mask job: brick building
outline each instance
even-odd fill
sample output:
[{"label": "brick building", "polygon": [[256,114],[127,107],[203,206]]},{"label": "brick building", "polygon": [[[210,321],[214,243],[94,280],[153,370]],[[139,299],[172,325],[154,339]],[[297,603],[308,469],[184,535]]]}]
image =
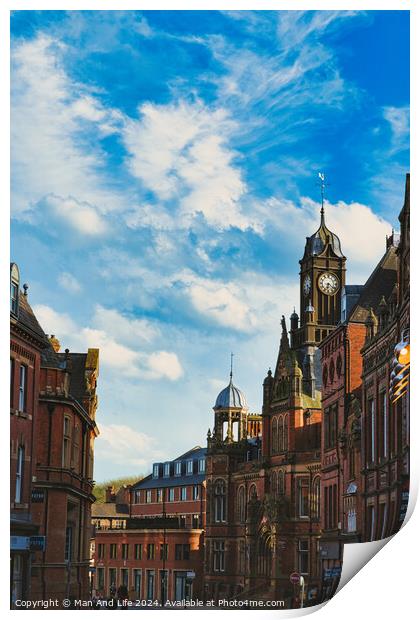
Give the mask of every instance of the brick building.
[{"label": "brick building", "polygon": [[89,573],[91,517],[91,507],[93,500],[93,457],[94,441],[98,433],[95,419],[97,406],[96,385],[99,372],[99,349],[88,349],[88,353],[59,352],[60,346],[56,337],[50,336],[49,347],[42,352],[38,412],[35,424],[36,450],[35,476],[32,487],[37,500],[33,505],[33,520],[38,526],[39,534],[45,537],[45,548],[34,553],[32,564],[32,597],[36,599],[57,598],[78,598],[87,599],[89,595]]},{"label": "brick building", "polygon": [[410,293],[409,270],[410,244],[409,240],[410,178],[407,174],[404,205],[399,216],[401,227],[401,235],[397,253],[397,268],[398,281],[389,295],[384,295],[378,304],[372,304],[366,323],[366,340],[361,352],[363,358],[362,443],[363,448],[362,468],[364,487],[364,517],[363,540],[376,540],[393,534],[400,528],[404,519],[408,502],[409,480],[409,388],[395,403],[390,396],[390,381],[395,354],[395,347],[400,343],[409,344],[409,299]]},{"label": "brick building", "polygon": [[98,374],[98,349],[89,349],[87,354],[59,352],[60,345],[54,336],[48,338],[36,318],[28,302],[28,287],[24,285],[24,294],[20,290],[18,265],[12,264],[10,313],[11,331],[11,380],[10,384],[11,430],[11,605],[18,599],[44,600],[51,598],[87,597],[89,593],[89,562],[90,508],[93,501],[93,442],[98,433],[95,420],[97,404],[96,385]]},{"label": "brick building", "polygon": [[32,517],[32,480],[34,473],[34,426],[37,415],[40,374],[41,354],[48,342],[28,302],[27,288],[24,284],[24,294],[20,290],[20,278],[18,266],[12,262],[11,269],[10,323],[10,412],[11,416],[10,437],[11,446],[10,453],[10,500],[11,504],[10,521],[11,549],[11,605],[16,599],[30,599],[31,547],[31,537],[38,535],[38,528]]},{"label": "brick building", "polygon": [[94,576],[93,583],[96,594],[107,597],[121,585],[127,588],[130,599],[151,600],[162,602],[183,600],[202,596],[203,564],[203,531],[205,526],[206,504],[205,484],[206,450],[196,447],[172,461],[154,464],[152,473],[122,493],[113,494],[109,488],[105,504],[95,506],[93,515],[94,537]]},{"label": "brick building", "polygon": [[252,437],[247,431],[248,411],[243,393],[231,382],[218,396],[214,409],[214,431],[208,435],[207,471],[207,524],[206,533],[205,596],[212,598],[247,598],[285,600],[288,607],[296,605],[299,589],[290,582],[290,573],[297,572],[305,579],[306,605],[316,603],[321,583],[319,546],[321,506],[320,500],[321,402],[321,371],[319,343],[334,330],[341,317],[341,290],[345,285],[345,259],[338,237],[326,227],[323,205],[320,226],[314,234],[306,239],[304,255],[300,262],[301,322],[296,312],[291,315],[290,342],[284,317],[278,356],[274,374],[269,370],[263,388],[262,432],[260,437]]},{"label": "brick building", "polygon": [[363,491],[362,408],[363,396],[362,373],[363,360],[361,350],[365,343],[366,325],[372,306],[378,306],[383,296],[389,297],[394,290],[397,279],[397,235],[392,235],[386,242],[386,251],[364,286],[345,286],[342,293],[342,320],[339,326],[324,339],[320,346],[322,369],[322,405],[323,409],[321,455],[321,494],[323,498],[321,552],[322,560],[323,598],[328,597],[338,584],[342,557],[342,543],[358,542],[362,540],[364,518]]},{"label": "brick building", "polygon": [[337,585],[342,557],[342,543],[374,540],[386,537],[398,531],[404,518],[408,500],[409,450],[408,391],[393,405],[389,389],[395,354],[394,349],[399,342],[409,344],[409,176],[407,175],[404,206],[400,214],[401,235],[394,233],[386,240],[386,251],[363,287],[355,286],[344,287],[342,294],[342,323],[320,344],[323,382],[322,393],[323,410],[321,468],[323,503],[321,549],[323,575],[322,598],[328,597]]}]

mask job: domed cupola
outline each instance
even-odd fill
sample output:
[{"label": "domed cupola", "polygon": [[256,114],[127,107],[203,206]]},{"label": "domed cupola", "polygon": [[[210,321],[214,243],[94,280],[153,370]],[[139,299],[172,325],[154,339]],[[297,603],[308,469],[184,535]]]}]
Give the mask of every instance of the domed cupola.
[{"label": "domed cupola", "polygon": [[231,364],[230,381],[227,387],[220,392],[213,407],[214,413],[214,429],[213,434],[210,438],[208,446],[223,444],[231,444],[246,439],[247,435],[247,426],[248,406],[243,392],[233,384],[233,372],[232,368],[233,362],[233,354],[231,354]]},{"label": "domed cupola", "polygon": [[327,228],[325,221],[324,209],[322,206],[321,211],[321,220],[320,225],[316,232],[311,236],[307,238],[305,247],[304,258],[307,258],[311,256],[317,256],[323,253],[327,245],[329,244],[335,256],[341,258],[345,255],[342,254],[340,240],[338,236]]},{"label": "domed cupola", "polygon": [[238,408],[247,409],[247,404],[245,396],[243,392],[233,384],[232,377],[232,373],[231,373],[229,385],[222,390],[219,394],[216,400],[215,407],[213,408],[218,409]]}]

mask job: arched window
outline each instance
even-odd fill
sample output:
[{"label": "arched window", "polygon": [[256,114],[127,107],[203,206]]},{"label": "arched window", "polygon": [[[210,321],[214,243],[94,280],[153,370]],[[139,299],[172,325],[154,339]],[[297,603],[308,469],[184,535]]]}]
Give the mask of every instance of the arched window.
[{"label": "arched window", "polygon": [[240,486],[237,492],[237,520],[242,524],[245,520],[245,490],[244,486]]},{"label": "arched window", "polygon": [[325,388],[328,382],[328,370],[326,364],[323,369],[323,375],[322,373],[323,383],[323,384]]},{"label": "arched window", "polygon": [[271,473],[270,486],[270,490],[272,495],[277,495],[277,476],[275,471]]},{"label": "arched window", "polygon": [[259,575],[266,576],[271,576],[272,572],[272,548],[271,537],[266,533],[259,537],[258,541],[257,554],[257,570]]},{"label": "arched window", "polygon": [[312,516],[315,520],[320,518],[320,503],[321,499],[320,482],[320,477],[318,476],[314,478],[312,486],[312,509],[311,507]]},{"label": "arched window", "polygon": [[283,495],[285,492],[285,475],[284,470],[280,470],[278,473],[278,493],[279,495]]},{"label": "arched window", "polygon": [[331,383],[333,382],[334,378],[335,370],[335,366],[333,360],[331,360],[329,370],[329,378]]},{"label": "arched window", "polygon": [[337,358],[336,365],[337,376],[340,377],[342,372],[342,358],[340,354],[339,354]]},{"label": "arched window", "polygon": [[289,417],[287,413],[284,417],[283,422],[283,450],[286,451],[289,449]]},{"label": "arched window", "polygon": [[283,431],[284,418],[282,415],[279,419],[278,428],[278,434],[279,452],[285,451],[284,450],[284,429]]},{"label": "arched window", "polygon": [[226,484],[224,480],[216,480],[214,487],[214,510],[215,522],[226,522]]},{"label": "arched window", "polygon": [[271,430],[271,443],[272,451],[271,449],[272,454],[274,454],[278,452],[278,421],[276,417],[272,419]]},{"label": "arched window", "polygon": [[253,500],[257,499],[257,490],[255,484],[252,484],[249,489],[248,496],[248,500]]}]

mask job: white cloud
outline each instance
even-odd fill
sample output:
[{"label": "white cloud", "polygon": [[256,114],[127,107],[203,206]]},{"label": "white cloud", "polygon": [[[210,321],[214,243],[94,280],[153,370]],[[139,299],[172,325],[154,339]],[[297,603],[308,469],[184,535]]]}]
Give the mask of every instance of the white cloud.
[{"label": "white cloud", "polygon": [[58,284],[66,291],[72,293],[79,293],[82,289],[82,287],[78,280],[71,274],[67,272],[61,272],[58,277]]},{"label": "white cloud", "polygon": [[396,107],[388,106],[383,109],[383,114],[385,119],[390,125],[392,133],[391,144],[392,142],[392,154],[394,154],[398,151],[409,148],[410,116],[410,111],[409,106]]},{"label": "white cloud", "polygon": [[202,278],[190,271],[186,270],[173,277],[173,282],[183,283],[183,292],[187,297],[196,312],[216,324],[241,332],[251,333],[266,329],[273,321],[278,320],[281,312],[293,307],[298,302],[298,286],[295,282],[280,278],[274,279],[259,273],[249,271],[243,273],[234,281],[225,281]]},{"label": "white cloud", "polygon": [[362,12],[337,10],[338,11],[324,10],[312,12],[300,10],[302,11],[281,11],[278,15],[278,36],[282,48],[289,50],[308,42],[308,40],[318,39],[329,27],[334,26],[341,25],[342,21],[361,14]]},{"label": "white cloud", "polygon": [[99,423],[100,434],[95,443],[95,451],[98,456],[106,457],[110,461],[118,465],[137,466],[145,470],[138,473],[148,474],[149,463],[161,459],[163,455],[159,449],[157,440],[153,437],[144,433],[138,431],[130,426],[121,424],[103,424]]},{"label": "white cloud", "polygon": [[156,378],[165,377],[173,381],[179,379],[183,374],[183,370],[176,354],[165,351],[158,351],[148,356],[147,363],[152,373],[155,373]]},{"label": "white cloud", "polygon": [[43,202],[46,208],[51,211],[56,218],[63,220],[79,233],[90,236],[94,236],[101,235],[107,232],[108,227],[105,221],[95,208],[91,205],[85,202],[80,202],[71,196],[64,198],[54,195],[50,195],[45,197]]},{"label": "white cloud", "polygon": [[183,369],[176,353],[165,351],[147,351],[139,347],[140,341],[144,346],[159,335],[159,330],[148,321],[143,319],[129,319],[120,314],[115,310],[109,310],[97,305],[90,326],[79,326],[66,313],[59,313],[47,305],[35,305],[34,311],[43,329],[48,333],[54,333],[60,342],[62,349],[68,348],[72,351],[85,351],[89,348],[100,348],[100,364],[112,369],[116,373],[129,378],[136,377],[147,380],[168,379],[172,381],[178,380],[183,374]]},{"label": "white cloud", "polygon": [[[392,227],[390,223],[372,211],[369,206],[357,202],[347,203],[340,201],[335,204],[325,203],[325,217],[328,228],[340,237],[342,252],[347,258],[347,278],[352,281],[356,278],[362,282],[366,279],[385,250],[385,244],[386,236],[391,234]],[[261,218],[265,220],[265,227],[273,225],[279,230],[292,237],[296,243],[315,232],[320,225],[319,204],[309,198],[304,197],[298,206],[291,201],[272,198],[258,207],[261,212]]]},{"label": "white cloud", "polygon": [[151,342],[160,334],[159,329],[149,321],[145,319],[132,318],[128,318],[119,313],[116,309],[107,309],[99,305],[96,305],[93,320],[94,325],[108,333],[112,333],[117,340],[126,344],[134,344],[138,341]]},{"label": "white cloud", "polygon": [[256,222],[245,216],[238,204],[246,189],[239,167],[234,162],[236,154],[228,145],[228,139],[234,127],[226,111],[222,107],[211,111],[202,102],[190,103],[181,101],[164,105],[144,104],[139,108],[140,120],[128,121],[123,131],[124,142],[129,155],[128,166],[133,176],[137,178],[162,201],[175,201],[180,207],[179,212],[170,213],[160,206],[143,205],[130,214],[127,221],[129,226],[152,226],[165,229],[188,227],[196,214],[202,214],[210,226],[222,230],[235,226],[243,230],[257,227]]},{"label": "white cloud", "polygon": [[[93,207],[103,212],[118,209],[121,203],[121,198],[108,188],[101,170],[107,158],[96,140],[97,135],[109,132],[121,122],[121,116],[117,111],[105,109],[97,99],[88,93],[88,87],[72,81],[63,69],[62,58],[66,51],[65,44],[44,34],[39,34],[35,39],[16,41],[12,48],[11,129],[13,206],[14,216],[19,217],[21,213],[33,209],[45,195],[52,194],[63,197],[65,201],[73,195],[78,205],[91,205],[85,213],[87,219],[98,221],[93,214]],[[91,234],[91,226],[81,224],[81,212],[71,216],[79,231]],[[94,138],[89,143],[86,122]]]},{"label": "white cloud", "polygon": [[49,306],[41,304],[33,305],[33,311],[45,333],[50,334],[55,334],[60,341],[62,335],[66,336],[71,335],[77,332],[77,327],[74,321],[66,314],[57,312]]}]

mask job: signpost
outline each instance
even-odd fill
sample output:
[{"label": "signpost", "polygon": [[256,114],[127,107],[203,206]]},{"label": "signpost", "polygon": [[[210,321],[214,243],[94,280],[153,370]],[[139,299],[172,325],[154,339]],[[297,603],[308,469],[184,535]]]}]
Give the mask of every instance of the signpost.
[{"label": "signpost", "polygon": [[31,536],[29,539],[29,547],[31,551],[45,551],[46,540],[46,536]]},{"label": "signpost", "polygon": [[300,584],[300,574],[296,572],[292,572],[290,576],[290,581],[293,585],[297,585]]}]

